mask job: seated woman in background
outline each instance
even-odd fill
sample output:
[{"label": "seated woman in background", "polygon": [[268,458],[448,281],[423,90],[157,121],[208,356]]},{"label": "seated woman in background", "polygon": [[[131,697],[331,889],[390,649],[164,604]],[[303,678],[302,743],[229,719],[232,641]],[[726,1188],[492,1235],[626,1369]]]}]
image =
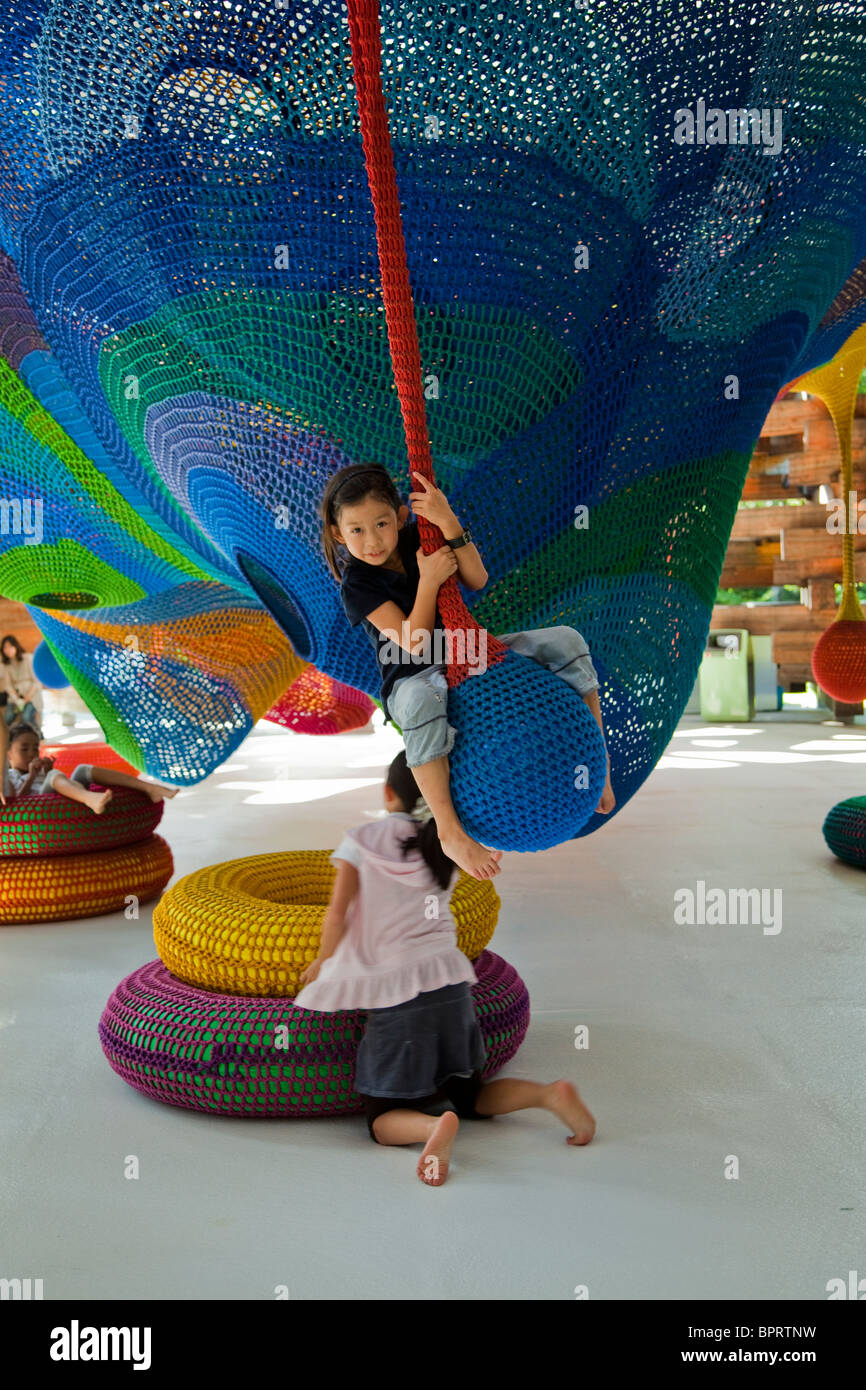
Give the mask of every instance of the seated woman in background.
[{"label": "seated woman in background", "polygon": [[32,656],[24,650],[19,642],[13,635],[9,634],[0,640],[0,695],[5,693],[7,698],[2,712],[7,726],[20,721],[34,725],[41,732],[43,713],[42,687],[33,670]]}]

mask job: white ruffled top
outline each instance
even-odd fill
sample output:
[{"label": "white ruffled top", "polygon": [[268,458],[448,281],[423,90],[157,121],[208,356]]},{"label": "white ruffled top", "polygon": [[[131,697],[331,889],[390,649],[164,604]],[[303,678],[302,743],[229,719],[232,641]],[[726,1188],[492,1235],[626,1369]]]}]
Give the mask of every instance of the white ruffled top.
[{"label": "white ruffled top", "polygon": [[403,857],[399,843],[411,836],[417,823],[407,812],[392,812],[378,821],[367,823],[347,833],[331,856],[331,860],[347,860],[358,869],[359,887],[346,912],[346,930],[333,955],[323,963],[317,978],[299,992],[294,1002],[301,1008],[327,1012],[390,1007],[446,985],[478,981],[473,966],[456,945],[456,927],[449,905],[454,876],[448,888],[441,891],[417,848]]}]

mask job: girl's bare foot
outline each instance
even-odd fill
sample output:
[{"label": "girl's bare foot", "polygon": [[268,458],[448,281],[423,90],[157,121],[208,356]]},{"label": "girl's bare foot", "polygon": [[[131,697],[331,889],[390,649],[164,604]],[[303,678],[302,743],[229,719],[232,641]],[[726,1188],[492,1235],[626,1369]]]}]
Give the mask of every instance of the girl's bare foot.
[{"label": "girl's bare foot", "polygon": [[139,785],[141,790],[154,802],[172,798],[177,794],[178,788],[168,787],[155,782],[150,782],[143,779],[139,779]]},{"label": "girl's bare foot", "polygon": [[584,1145],[590,1142],[596,1131],[596,1122],[591,1113],[583,1103],[575,1086],[566,1080],[558,1080],[546,1087],[544,1105],[564,1123],[567,1128],[573,1130],[566,1142],[573,1145]]},{"label": "girl's bare foot", "polygon": [[616,805],[615,797],[609,776],[604,787],[600,801],[596,809],[596,813],[609,814]]},{"label": "girl's bare foot", "polygon": [[502,856],[502,851],[488,849],[459,829],[439,837],[445,854],[452,859],[469,874],[477,879],[491,878],[500,872],[499,860]]},{"label": "girl's bare foot", "polygon": [[96,815],[101,815],[114,795],[111,790],[105,790],[99,793],[88,793],[87,803]]},{"label": "girl's bare foot", "polygon": [[447,1177],[452,1146],[459,1128],[459,1117],[452,1111],[448,1111],[440,1117],[425,1146],[417,1165],[417,1174],[421,1181],[433,1186],[443,1185]]}]

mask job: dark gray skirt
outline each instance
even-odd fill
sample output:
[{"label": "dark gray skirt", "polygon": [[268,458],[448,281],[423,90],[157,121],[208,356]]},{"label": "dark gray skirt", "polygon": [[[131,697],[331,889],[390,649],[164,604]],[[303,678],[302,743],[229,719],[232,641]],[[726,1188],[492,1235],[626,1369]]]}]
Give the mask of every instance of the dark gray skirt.
[{"label": "dark gray skirt", "polygon": [[355,1089],[363,1095],[409,1099],[430,1096],[451,1076],[468,1076],[485,1065],[486,1051],[468,983],[463,982],[423,993],[401,1004],[368,1012],[366,1030],[357,1054]]}]

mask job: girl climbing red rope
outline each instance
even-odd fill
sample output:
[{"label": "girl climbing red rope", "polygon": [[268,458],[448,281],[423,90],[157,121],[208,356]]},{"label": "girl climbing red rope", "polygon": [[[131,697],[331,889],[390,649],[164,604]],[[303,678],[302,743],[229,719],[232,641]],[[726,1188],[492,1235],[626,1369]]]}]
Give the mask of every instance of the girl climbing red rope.
[{"label": "girl climbing red rope", "polygon": [[[457,815],[451,795],[449,757],[458,731],[448,722],[447,637],[440,613],[440,595],[445,584],[459,578],[468,589],[482,589],[488,577],[480,553],[454,514],[443,493],[416,474],[418,490],[409,495],[416,515],[439,526],[449,541],[429,555],[418,546],[420,522],[408,523],[409,511],[382,465],[354,465],[339,471],[330,480],[322,502],[323,547],[333,573],[341,582],[341,597],[350,625],[362,625],[376,648],[386,720],[394,719],[403,732],[408,763],[434,816],[446,854],[479,880],[498,874],[501,855],[467,834]],[[497,642],[535,660],[578,691],[604,734],[597,677],[585,639],[573,628],[561,626],[500,635]],[[615,804],[609,771],[597,811],[607,815]],[[474,651],[477,672],[486,665],[486,640]],[[341,569],[338,546],[348,552]]]}]

